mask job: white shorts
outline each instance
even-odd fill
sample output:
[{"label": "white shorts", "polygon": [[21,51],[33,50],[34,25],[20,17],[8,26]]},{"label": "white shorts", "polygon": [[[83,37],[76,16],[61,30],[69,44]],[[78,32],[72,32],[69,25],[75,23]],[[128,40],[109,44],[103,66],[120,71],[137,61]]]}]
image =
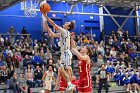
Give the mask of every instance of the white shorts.
[{"label": "white shorts", "polygon": [[60,60],[62,65],[63,64],[65,66],[71,66],[72,62],[71,63],[72,58],[72,54],[70,50],[68,50],[61,53],[61,55]]},{"label": "white shorts", "polygon": [[50,84],[46,84],[44,87],[44,89],[51,90],[51,86],[53,85]]}]

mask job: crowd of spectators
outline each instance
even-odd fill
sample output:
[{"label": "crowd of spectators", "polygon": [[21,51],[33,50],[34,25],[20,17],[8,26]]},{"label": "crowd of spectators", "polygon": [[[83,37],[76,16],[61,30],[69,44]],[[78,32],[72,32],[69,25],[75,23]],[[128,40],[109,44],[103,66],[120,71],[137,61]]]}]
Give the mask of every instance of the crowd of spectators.
[{"label": "crowd of spectators", "polygon": [[[0,34],[0,83],[4,83],[14,90],[14,93],[17,93],[17,91],[22,91],[26,93],[27,91],[27,87],[31,88],[32,87],[43,87],[42,80],[41,81],[44,71],[48,70],[46,69],[47,65],[52,64],[54,67],[55,76],[57,79],[57,71],[60,62],[54,61],[52,53],[53,51],[54,53],[55,49],[59,50],[58,44],[54,45],[53,45],[54,43],[48,45],[48,42],[45,41],[41,42],[35,39],[34,41],[31,39],[29,35],[23,36],[18,37],[18,39],[14,37],[4,37]],[[117,32],[112,31],[111,35],[108,36],[108,38],[104,38],[105,36],[102,37],[100,42],[94,40],[95,36],[96,35],[92,35],[81,33],[80,35],[76,36],[75,35],[75,40],[77,43],[77,48],[80,49],[80,47],[86,45],[92,48],[92,53],[91,58],[94,64],[95,62],[99,66],[102,64],[106,64],[106,69],[108,72],[110,76],[110,78],[114,78],[116,81],[118,85],[124,85],[123,80],[125,80],[124,77],[127,78],[127,76],[125,72],[127,72],[129,77],[135,75],[136,70],[133,70],[125,69],[129,67],[133,69],[133,65],[131,64],[136,64],[137,68],[138,67],[138,63],[140,56],[140,44],[138,40],[134,38],[130,38],[128,31],[123,32],[121,31],[115,31]],[[15,70],[16,69],[23,69],[23,73],[21,74],[17,74]],[[120,77],[118,81],[118,73],[121,73],[121,79]],[[129,75],[129,71],[131,71],[135,73],[130,75]],[[135,69],[138,71],[138,68]],[[53,47],[52,46],[55,46],[55,48]],[[127,89],[130,90],[132,89]]]}]

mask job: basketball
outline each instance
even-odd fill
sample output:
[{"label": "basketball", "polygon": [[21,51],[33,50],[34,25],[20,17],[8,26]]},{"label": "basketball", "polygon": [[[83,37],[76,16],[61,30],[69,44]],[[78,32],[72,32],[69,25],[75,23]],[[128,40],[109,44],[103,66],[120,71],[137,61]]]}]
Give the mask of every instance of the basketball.
[{"label": "basketball", "polygon": [[48,13],[50,10],[51,9],[49,4],[45,3],[40,6],[40,11],[43,13]]}]

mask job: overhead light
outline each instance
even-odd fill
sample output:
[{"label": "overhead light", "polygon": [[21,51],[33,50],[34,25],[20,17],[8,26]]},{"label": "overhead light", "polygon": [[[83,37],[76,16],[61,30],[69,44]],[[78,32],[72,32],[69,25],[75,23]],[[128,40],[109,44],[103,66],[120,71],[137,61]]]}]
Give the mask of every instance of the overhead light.
[{"label": "overhead light", "polygon": [[62,1],[60,2],[64,2],[66,1]]}]

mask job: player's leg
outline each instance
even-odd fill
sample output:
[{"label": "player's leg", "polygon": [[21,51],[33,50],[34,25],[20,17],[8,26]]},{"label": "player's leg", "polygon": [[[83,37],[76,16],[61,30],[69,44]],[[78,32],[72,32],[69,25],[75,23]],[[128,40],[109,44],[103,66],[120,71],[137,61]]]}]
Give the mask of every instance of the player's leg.
[{"label": "player's leg", "polygon": [[67,72],[65,71],[64,66],[61,66],[60,68],[60,72],[63,73],[64,78],[66,82],[71,82],[70,79],[70,78]]},{"label": "player's leg", "polygon": [[72,81],[72,78],[73,74],[71,66],[67,66],[66,68],[65,66],[65,69],[68,75],[69,75],[70,81]]},{"label": "player's leg", "polygon": [[[66,91],[70,91],[74,89],[75,86],[71,83],[71,80],[69,74],[66,72],[65,67],[69,66],[71,66],[71,65],[70,61],[71,63],[71,58],[69,57],[67,52],[64,52],[64,54],[60,56],[63,56],[61,58],[63,59],[61,59],[63,64],[61,64],[60,71],[63,75],[65,80],[66,81],[68,86],[67,87]],[[70,65],[69,64],[70,62]]]},{"label": "player's leg", "polygon": [[45,91],[45,93],[50,93],[51,88],[51,84],[46,84]]},{"label": "player's leg", "polygon": [[63,80],[64,81],[60,81],[60,88],[59,86],[60,93],[64,93],[65,89],[66,91],[67,86],[67,82]]}]

